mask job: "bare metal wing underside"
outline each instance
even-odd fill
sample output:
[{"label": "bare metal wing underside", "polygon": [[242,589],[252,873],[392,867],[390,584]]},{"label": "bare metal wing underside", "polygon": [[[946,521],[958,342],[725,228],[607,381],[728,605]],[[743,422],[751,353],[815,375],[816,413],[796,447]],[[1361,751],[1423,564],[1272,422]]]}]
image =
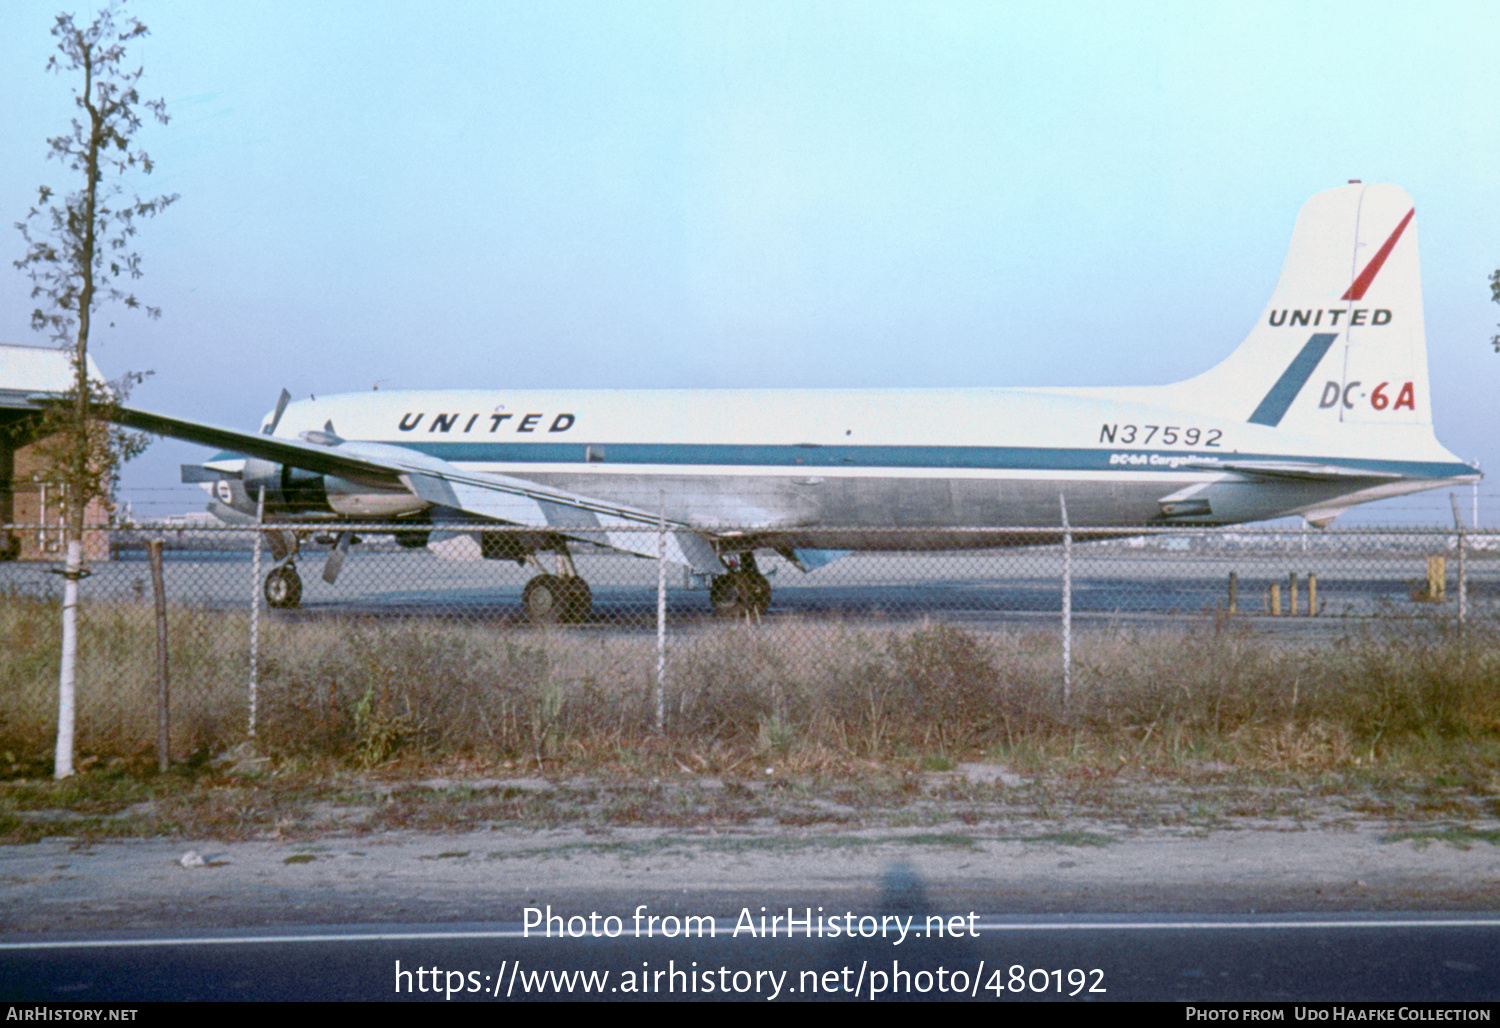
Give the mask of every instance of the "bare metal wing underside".
[{"label": "bare metal wing underside", "polygon": [[639,555],[657,557],[663,540],[645,528],[665,528],[666,559],[707,575],[725,570],[710,536],[688,525],[639,508],[607,502],[506,475],[465,470],[447,462],[397,446],[346,441],[331,430],[305,433],[305,439],[295,440],[204,425],[139,410],[121,408],[116,419],[127,427],[242,453],[253,458],[296,467],[375,488],[405,490],[428,505],[495,522],[544,529],[556,534]]}]

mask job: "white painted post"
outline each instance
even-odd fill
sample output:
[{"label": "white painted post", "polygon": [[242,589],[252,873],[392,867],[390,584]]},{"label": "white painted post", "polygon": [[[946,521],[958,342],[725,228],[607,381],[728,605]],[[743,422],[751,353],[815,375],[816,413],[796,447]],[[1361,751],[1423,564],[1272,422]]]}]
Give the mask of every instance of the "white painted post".
[{"label": "white painted post", "polygon": [[1464,529],[1460,518],[1455,494],[1449,493],[1457,532],[1457,547],[1459,568],[1458,573],[1458,619],[1461,630],[1466,621],[1466,543]]},{"label": "white painted post", "polygon": [[157,642],[158,730],[157,744],[159,773],[166,773],[169,768],[170,756],[170,698],[167,606],[165,590],[163,564],[163,544],[161,538],[154,538],[148,541],[148,557],[153,588]]},{"label": "white painted post", "polygon": [[665,712],[664,688],[666,669],[665,623],[666,603],[666,542],[664,508],[664,493],[660,499],[658,529],[657,633],[657,661],[655,691],[656,727],[658,733],[664,732]]},{"label": "white painted post", "polygon": [[1461,530],[1458,536],[1458,554],[1459,560],[1458,583],[1458,616],[1460,627],[1464,626],[1466,618],[1466,536]]},{"label": "white painted post", "polygon": [[1060,492],[1059,496],[1062,525],[1064,532],[1063,541],[1064,547],[1062,609],[1062,654],[1063,676],[1063,702],[1065,707],[1069,703],[1071,687],[1071,630],[1072,540],[1065,498]]},{"label": "white painted post", "polygon": [[250,616],[248,713],[248,736],[253,739],[256,733],[256,725],[258,690],[258,664],[259,620],[262,554],[264,539],[263,529],[265,489],[262,485],[258,491],[256,523],[252,564],[252,590]]},{"label": "white painted post", "polygon": [[62,632],[62,645],[59,676],[58,723],[54,763],[54,777],[59,780],[74,774],[74,747],[76,691],[77,618],[79,599],[79,581],[82,575],[82,543],[78,540],[70,540],[67,545],[66,567],[64,573],[64,590]]}]

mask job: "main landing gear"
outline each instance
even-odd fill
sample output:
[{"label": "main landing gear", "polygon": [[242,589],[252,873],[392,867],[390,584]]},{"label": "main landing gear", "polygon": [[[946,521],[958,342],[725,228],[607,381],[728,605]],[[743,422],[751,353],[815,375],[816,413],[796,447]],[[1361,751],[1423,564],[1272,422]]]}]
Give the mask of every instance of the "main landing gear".
[{"label": "main landing gear", "polygon": [[740,556],[739,567],[714,578],[710,587],[710,598],[715,614],[724,617],[759,617],[768,608],[771,597],[771,586],[765,576],[759,572],[753,552],[746,552]]},{"label": "main landing gear", "polygon": [[[578,575],[565,542],[560,542],[555,546],[557,574],[543,572],[529,580],[523,591],[523,607],[529,621],[539,624],[578,623],[588,619],[592,601],[591,591],[586,581]],[[530,559],[535,562],[534,554]]]},{"label": "main landing gear", "polygon": [[586,619],[591,608],[591,592],[586,582],[580,577],[567,577],[545,573],[530,579],[523,592],[523,604],[528,620],[538,624],[577,623]]}]

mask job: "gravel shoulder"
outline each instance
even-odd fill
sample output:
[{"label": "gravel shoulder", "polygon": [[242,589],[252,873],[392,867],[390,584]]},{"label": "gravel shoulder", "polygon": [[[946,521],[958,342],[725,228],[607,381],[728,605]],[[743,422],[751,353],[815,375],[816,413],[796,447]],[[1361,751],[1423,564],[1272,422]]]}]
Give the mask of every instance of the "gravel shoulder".
[{"label": "gravel shoulder", "polygon": [[[1500,823],[1493,800],[1470,793],[1348,793],[1246,784],[1171,786],[1143,780],[1086,785],[1028,781],[988,765],[965,765],[952,773],[916,776],[900,788],[859,791],[789,782],[698,778],[663,784],[441,779],[376,788],[357,801],[296,806],[270,829],[145,839],[63,834],[0,848],[0,922],[11,939],[44,934],[358,924],[519,921],[528,905],[566,913],[627,915],[644,902],[655,913],[734,915],[742,906],[819,905],[866,912],[890,902],[894,881],[912,903],[943,913],[1209,913],[1412,911],[1490,911],[1500,907]],[[43,809],[20,816],[45,819],[57,814]]]}]

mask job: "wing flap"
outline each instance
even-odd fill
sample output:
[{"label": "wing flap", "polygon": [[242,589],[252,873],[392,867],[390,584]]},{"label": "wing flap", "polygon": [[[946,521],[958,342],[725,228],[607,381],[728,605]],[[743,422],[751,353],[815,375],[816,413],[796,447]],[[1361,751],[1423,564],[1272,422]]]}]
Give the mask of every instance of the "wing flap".
[{"label": "wing flap", "polygon": [[[648,531],[658,520],[647,512],[607,504],[585,497],[544,488],[510,476],[444,475],[432,470],[407,473],[402,479],[418,497],[430,503],[490,519],[555,531],[567,537],[646,557],[658,557],[663,541],[658,532]],[[710,574],[722,573],[723,566],[711,542],[700,534],[670,521],[665,527],[665,559]]]}]

